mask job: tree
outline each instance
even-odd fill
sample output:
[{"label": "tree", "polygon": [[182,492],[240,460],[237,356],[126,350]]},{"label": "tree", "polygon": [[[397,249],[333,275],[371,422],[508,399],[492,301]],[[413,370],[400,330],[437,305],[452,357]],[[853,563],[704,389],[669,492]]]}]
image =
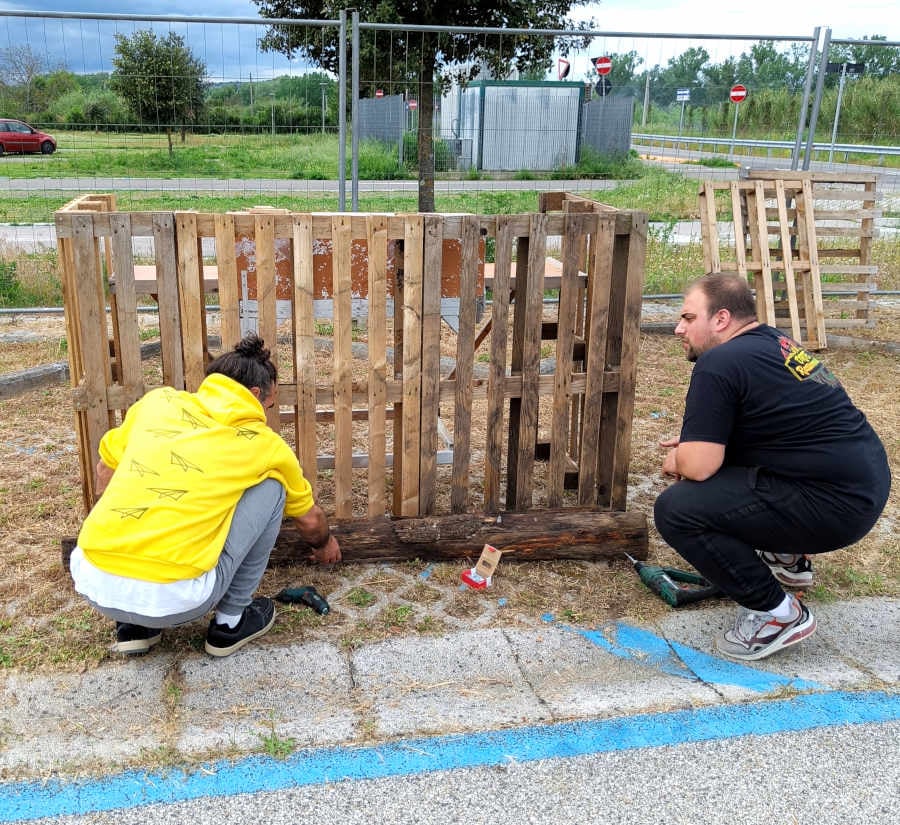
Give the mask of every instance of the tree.
[{"label": "tree", "polygon": [[0,87],[3,87],[16,106],[20,109],[19,114],[23,117],[28,117],[35,107],[35,84],[38,78],[47,68],[45,61],[28,44],[0,49]]},{"label": "tree", "polygon": [[[505,77],[512,66],[521,71],[550,64],[556,48],[564,55],[577,40],[539,36],[484,35],[465,32],[396,32],[389,34],[365,31],[360,36],[360,78],[369,90],[389,72],[390,85],[411,86],[417,90],[418,116],[417,150],[419,189],[419,211],[434,212],[434,146],[432,130],[435,85],[471,80],[485,67],[497,77]],[[266,18],[333,19],[340,9],[357,9],[365,22],[431,26],[556,29],[574,29],[565,17],[573,7],[587,4],[588,0],[476,0],[472,2],[443,4],[404,0],[253,0],[260,8],[260,14]],[[272,25],[261,42],[263,48],[288,55],[302,53],[330,72],[338,71],[338,31],[327,28],[311,39],[297,26]],[[584,22],[577,28],[590,29],[591,22]]]},{"label": "tree", "polygon": [[675,101],[678,88],[686,88],[691,90],[691,104],[703,103],[703,96],[700,84],[702,73],[709,60],[709,54],[703,47],[691,47],[679,55],[669,59],[667,67],[659,72],[658,76],[651,85],[651,94],[654,102],[666,106]]},{"label": "tree", "polygon": [[643,93],[642,75],[638,75],[638,67],[645,62],[635,50],[621,53],[609,52],[603,55],[609,58],[612,64],[610,72],[606,75],[600,76],[592,65],[588,70],[584,78],[587,84],[597,89],[602,77],[607,83],[608,93],[638,97]]},{"label": "tree", "polygon": [[129,37],[121,34],[116,34],[114,69],[110,77],[110,88],[125,100],[133,116],[141,123],[154,123],[165,128],[170,156],[173,154],[172,138],[173,126],[180,125],[183,139],[185,125],[199,121],[202,111],[206,86],[203,79],[206,71],[205,64],[193,57],[180,35],[170,32],[160,39],[152,30],[141,30]]}]

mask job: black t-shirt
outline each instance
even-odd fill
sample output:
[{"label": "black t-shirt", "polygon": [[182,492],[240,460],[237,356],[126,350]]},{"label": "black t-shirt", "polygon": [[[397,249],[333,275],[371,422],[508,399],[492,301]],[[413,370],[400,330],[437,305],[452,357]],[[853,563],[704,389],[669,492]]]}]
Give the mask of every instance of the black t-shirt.
[{"label": "black t-shirt", "polygon": [[860,487],[871,487],[875,476],[880,489],[887,470],[883,445],[862,412],[855,407],[839,381],[816,356],[805,351],[791,339],[771,326],[761,325],[703,353],[695,364],[687,395],[681,442],[704,441],[726,445],[724,464],[764,468],[785,477],[819,482],[868,497]]}]

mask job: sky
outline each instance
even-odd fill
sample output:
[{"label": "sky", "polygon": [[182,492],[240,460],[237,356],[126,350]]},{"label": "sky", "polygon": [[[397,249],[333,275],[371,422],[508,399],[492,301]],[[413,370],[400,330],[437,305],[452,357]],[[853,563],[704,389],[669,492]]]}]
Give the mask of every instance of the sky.
[{"label": "sky", "polygon": [[[727,34],[812,37],[815,27],[831,27],[833,39],[882,35],[893,41],[900,41],[900,16],[897,12],[897,0],[752,0],[720,2],[713,0],[607,0],[576,9],[575,19],[593,18],[595,30],[614,33],[647,33]],[[25,42],[52,61],[63,62],[74,72],[109,71],[114,32],[129,34],[141,26],[133,23],[45,20],[27,16],[28,12],[42,11],[110,13],[127,8],[127,13],[146,15],[184,15],[187,7],[193,14],[198,10],[182,0],[143,0],[139,5],[108,0],[0,0],[0,10],[21,13],[23,17],[0,16],[0,50]],[[184,36],[193,53],[205,62],[211,80],[246,80],[248,72],[259,78],[304,71],[304,63],[257,51],[255,40],[264,29],[210,24],[172,24],[173,29]],[[653,39],[609,36],[596,38],[589,52],[573,55],[570,79],[580,79],[589,66],[589,56],[637,51],[646,67],[666,64],[668,59],[690,47],[703,46],[715,64],[750,48],[752,42],[673,38]],[[250,0],[215,0],[206,12],[218,18],[258,18],[258,7]],[[790,44],[786,42],[777,45],[786,50]]]}]

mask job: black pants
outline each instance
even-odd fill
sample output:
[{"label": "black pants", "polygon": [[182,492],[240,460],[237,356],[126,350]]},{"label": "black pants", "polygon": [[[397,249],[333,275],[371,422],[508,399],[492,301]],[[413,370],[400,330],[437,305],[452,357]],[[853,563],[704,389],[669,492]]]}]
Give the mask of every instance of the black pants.
[{"label": "black pants", "polygon": [[664,540],[702,574],[740,604],[752,610],[770,611],[784,599],[784,591],[755,551],[801,554],[821,553],[845,547],[866,535],[875,523],[885,505],[890,485],[890,476],[873,480],[876,502],[839,495],[821,485],[805,484],[754,468],[725,466],[704,482],[681,480],[666,489],[657,499],[654,512],[656,525]]}]

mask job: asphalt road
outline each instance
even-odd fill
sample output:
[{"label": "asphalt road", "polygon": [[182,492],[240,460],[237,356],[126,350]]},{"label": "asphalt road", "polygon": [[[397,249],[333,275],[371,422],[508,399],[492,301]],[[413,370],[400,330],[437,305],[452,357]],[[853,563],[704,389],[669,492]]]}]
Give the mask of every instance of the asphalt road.
[{"label": "asphalt road", "polygon": [[897,753],[900,723],[833,728],[776,736],[750,736],[737,739],[539,761],[354,782],[338,782],[258,794],[198,800],[80,816],[65,816],[37,821],[65,825],[220,825],[224,823],[265,823],[269,825],[371,825],[375,823],[422,825],[613,825],[887,825],[896,821],[900,776]]}]

